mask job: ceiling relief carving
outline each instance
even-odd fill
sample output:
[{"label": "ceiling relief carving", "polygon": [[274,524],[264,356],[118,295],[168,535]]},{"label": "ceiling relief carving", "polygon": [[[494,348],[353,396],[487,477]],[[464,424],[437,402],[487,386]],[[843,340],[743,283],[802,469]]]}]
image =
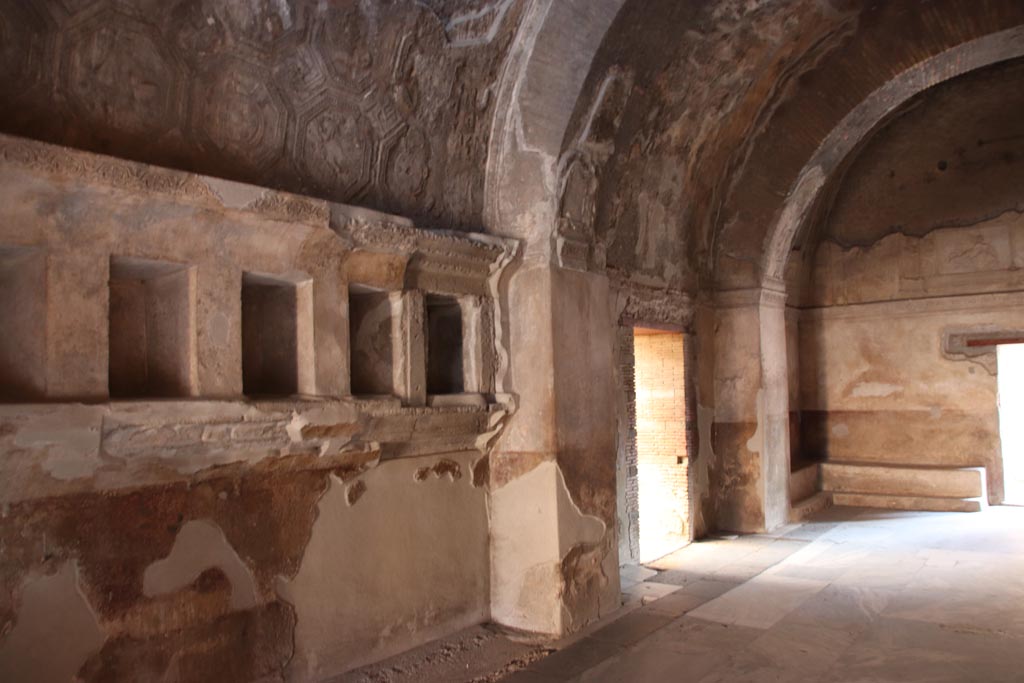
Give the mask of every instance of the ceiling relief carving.
[{"label": "ceiling relief carving", "polygon": [[360,198],[370,182],[374,147],[374,131],[368,120],[357,106],[339,95],[322,101],[319,106],[304,116],[299,127],[299,143],[295,148],[296,159],[301,162],[312,194],[324,194],[329,192],[333,185],[346,195],[355,198]]},{"label": "ceiling relief carving", "polygon": [[148,0],[0,0],[0,131],[139,161],[233,179],[408,215],[426,226],[476,230],[481,224],[484,174],[493,103],[492,93],[522,10],[523,0],[342,0],[326,3],[315,0],[179,0],[171,2]]}]

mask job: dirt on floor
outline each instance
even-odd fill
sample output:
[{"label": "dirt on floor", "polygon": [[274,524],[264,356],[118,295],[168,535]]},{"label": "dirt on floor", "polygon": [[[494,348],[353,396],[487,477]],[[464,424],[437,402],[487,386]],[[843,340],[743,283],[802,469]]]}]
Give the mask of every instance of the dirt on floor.
[{"label": "dirt on floor", "polygon": [[493,683],[526,667],[553,652],[553,648],[492,625],[472,627],[383,661],[347,673],[330,683]]}]

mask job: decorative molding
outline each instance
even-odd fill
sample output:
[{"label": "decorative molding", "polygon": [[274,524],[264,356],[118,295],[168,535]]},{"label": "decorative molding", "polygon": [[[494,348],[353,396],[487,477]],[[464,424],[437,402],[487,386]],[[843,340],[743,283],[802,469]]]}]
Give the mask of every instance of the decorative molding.
[{"label": "decorative molding", "polygon": [[652,288],[626,281],[612,282],[612,287],[618,296],[619,325],[666,327],[671,329],[687,331],[693,328],[696,307],[691,296],[679,291]]},{"label": "decorative molding", "polygon": [[753,287],[738,289],[716,291],[714,297],[714,305],[718,308],[728,308],[750,306],[759,306],[783,308],[786,304],[787,294],[779,289],[764,287]]},{"label": "decorative molding", "polygon": [[[354,464],[376,466],[378,459],[475,451],[488,453],[496,424],[511,408],[500,402],[484,406],[430,407],[403,407],[396,401],[362,401],[349,398],[311,401],[199,401],[123,402],[84,406],[79,404],[11,405],[0,406],[0,448],[17,448],[21,457],[0,461],[0,504],[83,491],[108,491],[199,478],[226,466],[253,467],[265,459],[316,455],[315,466],[327,470]],[[63,419],[70,427],[56,442],[51,434],[41,439],[38,424],[49,424]],[[47,469],[47,455],[55,448],[62,449],[61,463],[72,468],[74,476]]]},{"label": "decorative molding", "polygon": [[0,4],[0,86],[7,99],[0,115],[0,131],[341,202],[362,203],[455,229],[479,225],[495,87],[526,0],[419,0],[397,3],[280,0],[273,2],[127,2],[123,0],[18,0]]},{"label": "decorative molding", "polygon": [[995,376],[997,372],[996,350],[999,343],[1021,343],[1024,338],[1024,328],[1008,328],[990,324],[965,327],[948,328],[942,331],[942,356],[950,360],[967,360],[981,365],[990,375]]},{"label": "decorative molding", "polygon": [[[273,190],[115,158],[0,134],[0,158],[5,166],[19,167],[29,171],[47,174],[77,183],[95,183],[122,191],[155,194],[203,207],[247,212],[274,219],[326,227],[329,219],[329,204],[325,201]],[[217,190],[230,187],[233,194],[246,195],[249,201],[226,201]]]}]

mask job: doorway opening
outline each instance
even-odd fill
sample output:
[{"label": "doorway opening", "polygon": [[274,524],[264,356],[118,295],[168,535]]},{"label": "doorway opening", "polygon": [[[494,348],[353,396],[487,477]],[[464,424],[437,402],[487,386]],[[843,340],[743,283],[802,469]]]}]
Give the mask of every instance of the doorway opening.
[{"label": "doorway opening", "polygon": [[997,346],[998,409],[1004,478],[1004,503],[1016,505],[1024,505],[1024,344],[1004,344]]},{"label": "doorway opening", "polygon": [[681,333],[641,328],[634,328],[636,442],[638,494],[639,559],[641,563],[651,562],[682,547],[691,541],[686,384],[685,336]]}]

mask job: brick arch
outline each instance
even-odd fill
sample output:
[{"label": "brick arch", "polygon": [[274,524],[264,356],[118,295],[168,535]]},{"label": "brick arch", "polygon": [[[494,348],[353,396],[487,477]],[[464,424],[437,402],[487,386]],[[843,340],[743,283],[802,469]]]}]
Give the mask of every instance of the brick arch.
[{"label": "brick arch", "polygon": [[[918,11],[888,6],[864,18],[854,37],[801,79],[800,87],[778,107],[772,119],[763,128],[741,172],[731,179],[722,212],[723,218],[716,224],[709,277],[718,291],[759,286],[780,288],[793,242],[847,157],[905,102],[930,87],[982,67],[1024,55],[1024,6],[1013,2],[950,0],[923,6],[912,2]],[[897,33],[910,38],[896,40]]]},{"label": "brick arch", "polygon": [[524,18],[498,88],[496,108],[490,138],[486,179],[484,217],[489,231],[525,238],[531,242],[544,241],[554,226],[557,197],[557,172],[562,143],[596,53],[614,19],[626,0],[535,0]]}]

